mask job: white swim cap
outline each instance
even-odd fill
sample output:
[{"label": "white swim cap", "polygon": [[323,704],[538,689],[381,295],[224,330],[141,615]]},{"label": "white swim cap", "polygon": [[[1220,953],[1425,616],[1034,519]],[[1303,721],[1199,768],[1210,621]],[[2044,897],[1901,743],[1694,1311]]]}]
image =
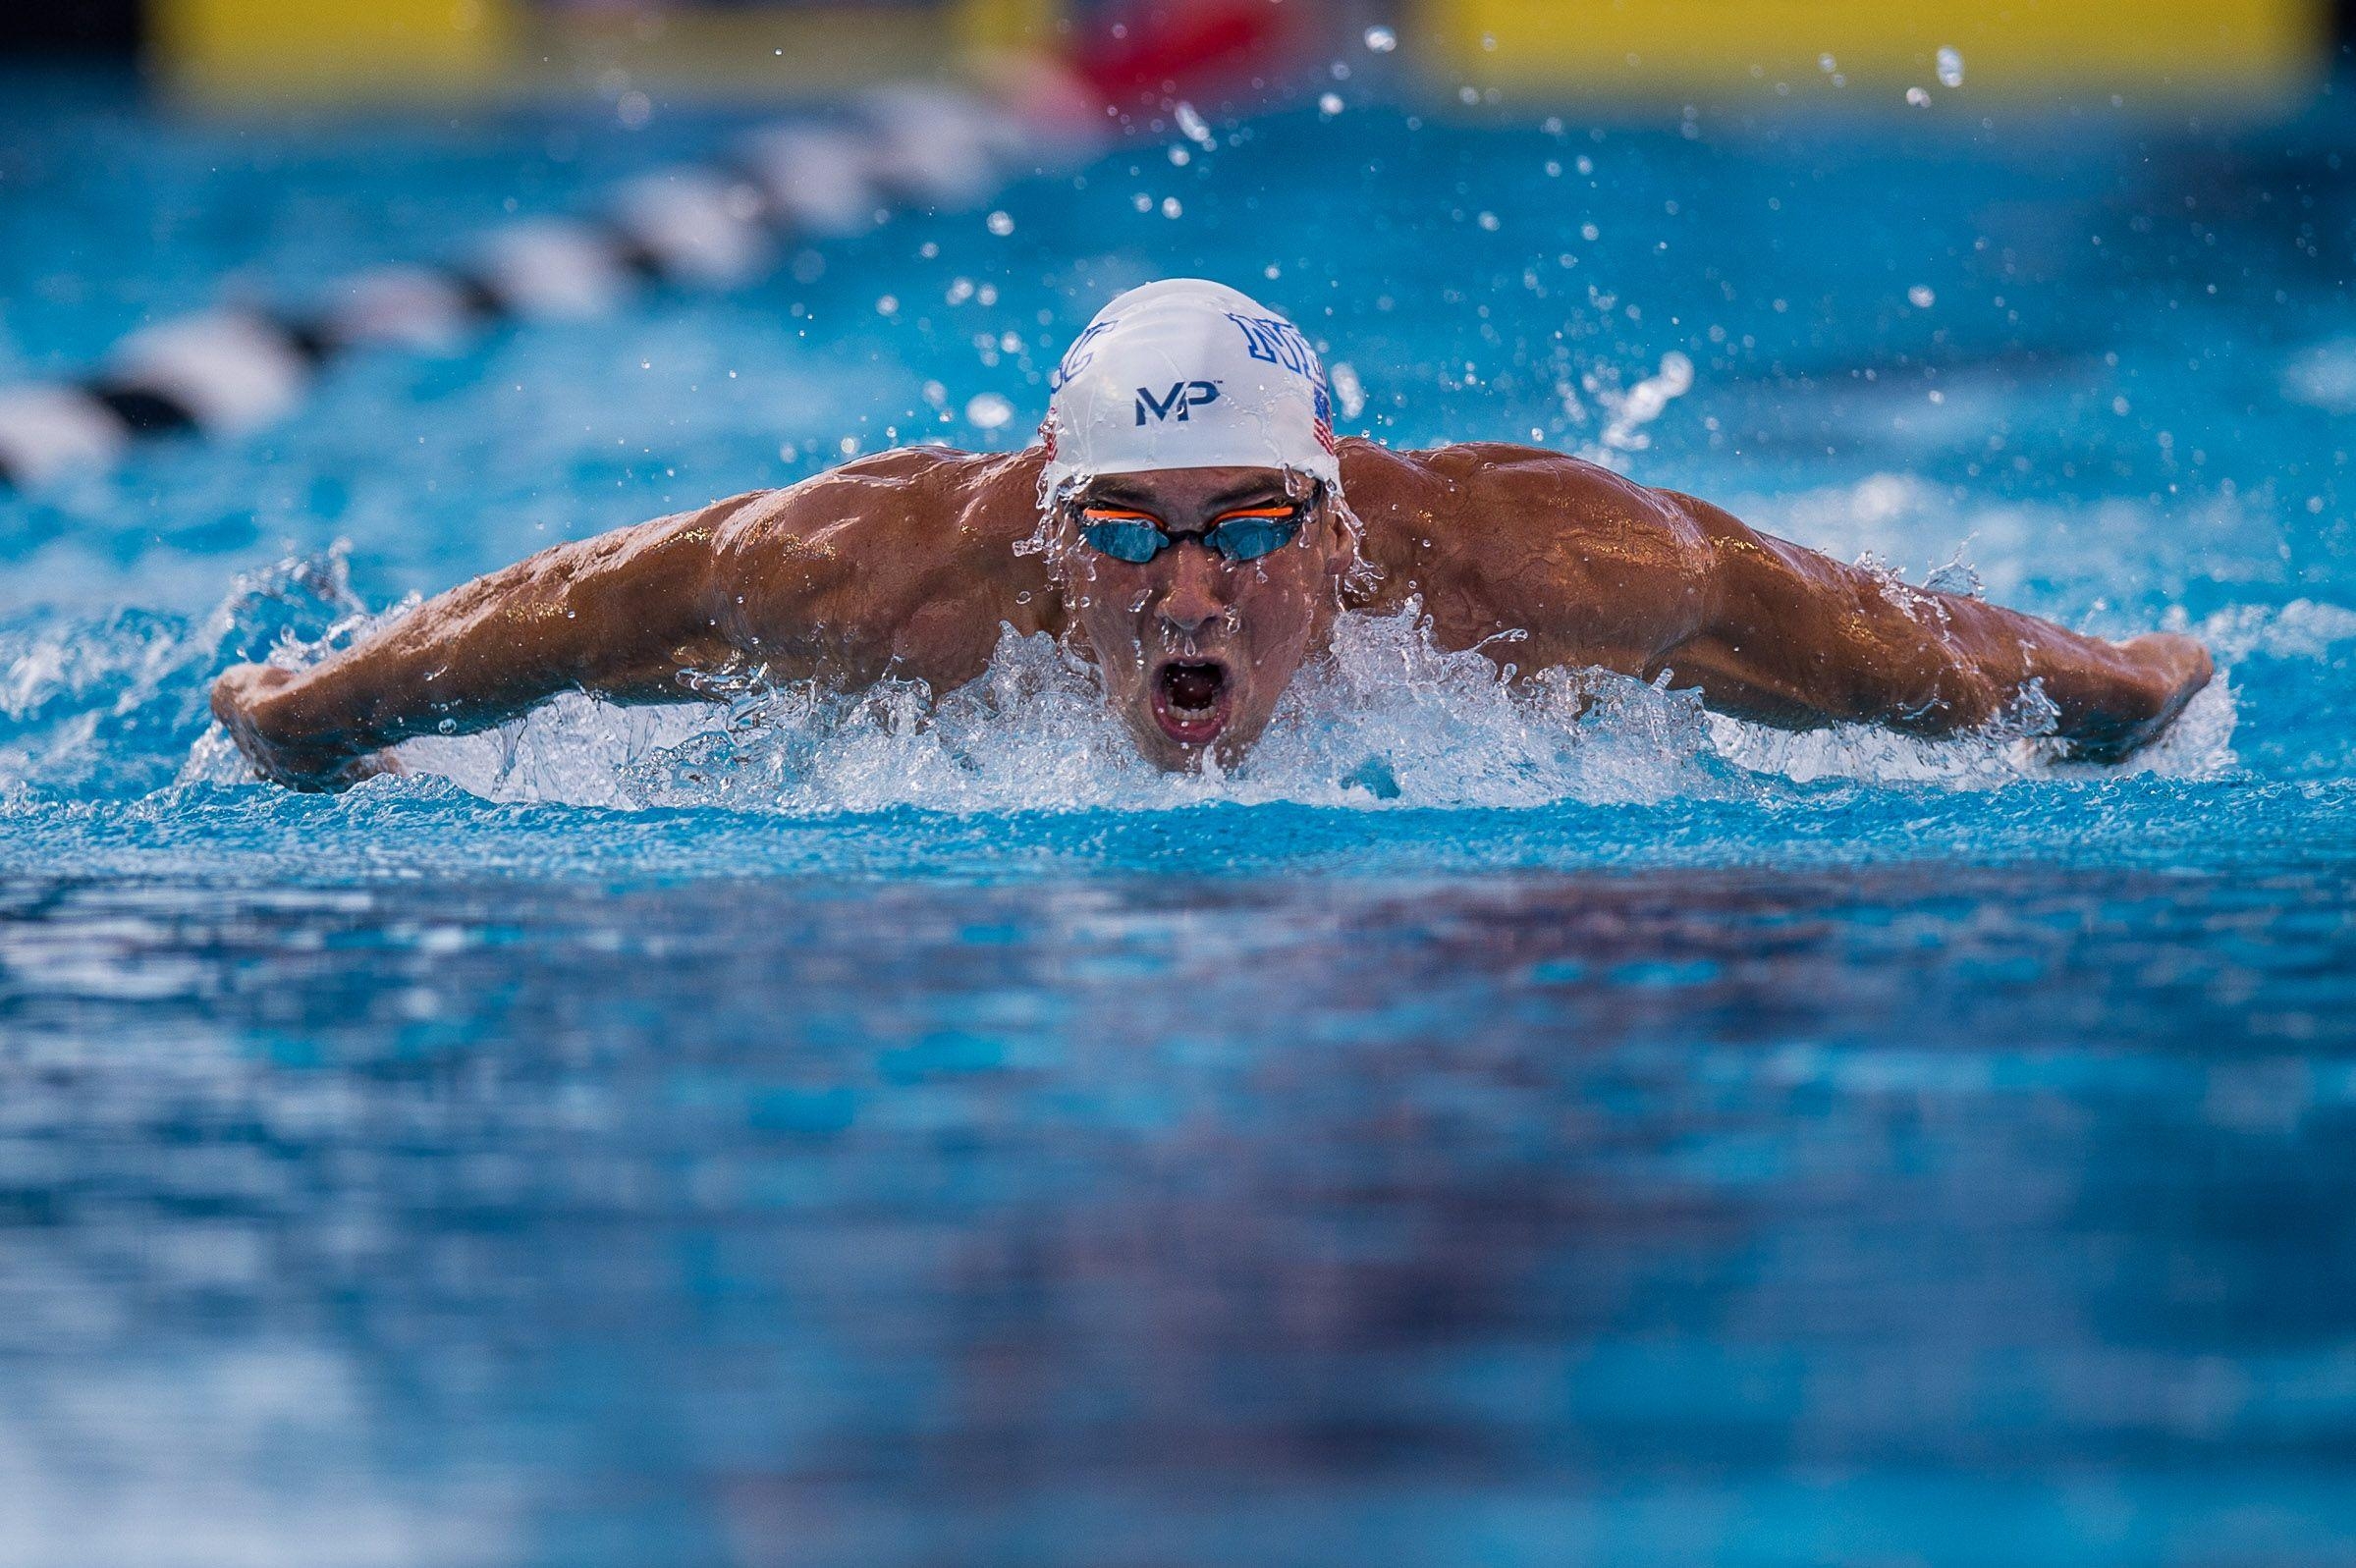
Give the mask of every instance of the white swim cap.
[{"label": "white swim cap", "polygon": [[1142,286],[1110,301],[1072,344],[1052,380],[1051,404],[1041,434],[1049,455],[1044,483],[1051,496],[1076,476],[1224,466],[1288,468],[1313,476],[1339,492],[1340,477],[1327,379],[1316,352],[1294,324],[1223,284],[1197,279],[1174,279]]}]

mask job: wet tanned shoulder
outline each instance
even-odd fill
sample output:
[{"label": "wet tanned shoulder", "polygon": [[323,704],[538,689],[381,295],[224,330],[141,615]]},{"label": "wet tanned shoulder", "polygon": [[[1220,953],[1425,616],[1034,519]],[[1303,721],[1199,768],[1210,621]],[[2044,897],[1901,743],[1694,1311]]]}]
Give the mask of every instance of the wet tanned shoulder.
[{"label": "wet tanned shoulder", "polygon": [[1508,661],[1521,666],[1598,664],[1635,674],[1690,632],[1704,611],[1709,558],[1703,531],[1675,500],[1575,457],[1511,445],[1477,442],[1421,453],[1370,455],[1345,471],[1354,507],[1367,526],[1369,558],[1387,580],[1368,608],[1393,609],[1411,592],[1421,595],[1443,647],[1465,647],[1509,637]]},{"label": "wet tanned shoulder", "polygon": [[765,497],[730,519],[719,536],[718,612],[732,645],[793,676],[821,676],[855,684],[893,674],[948,687],[979,674],[1002,622],[1032,613],[1045,577],[1037,562],[1016,556],[1014,545],[1035,529],[1036,458],[981,456],[911,448],[866,458]]}]

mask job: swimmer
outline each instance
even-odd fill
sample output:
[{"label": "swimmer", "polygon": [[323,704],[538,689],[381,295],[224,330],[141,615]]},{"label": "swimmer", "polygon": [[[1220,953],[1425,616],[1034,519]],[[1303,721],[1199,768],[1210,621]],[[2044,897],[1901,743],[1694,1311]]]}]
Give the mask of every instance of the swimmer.
[{"label": "swimmer", "polygon": [[308,670],[241,664],[218,678],[211,707],[261,775],[297,788],[332,789],[395,765],[381,753],[409,736],[489,729],[568,689],[626,704],[692,700],[691,674],[735,668],[851,691],[891,676],[948,691],[983,675],[1004,628],[1058,638],[1095,666],[1108,699],[1146,757],[1172,771],[1242,759],[1302,666],[1325,656],[1339,615],[1395,613],[1419,600],[1440,648],[1476,649],[1515,676],[1586,666],[1694,689],[1717,711],[1790,730],[1861,722],[1933,737],[1989,726],[2036,687],[2054,711],[2054,734],[2072,757],[2115,761],[2159,734],[2213,676],[2210,655],[2189,637],[2156,633],[2113,644],[1968,597],[1907,587],[1754,530],[1717,507],[1555,452],[1485,442],[1411,453],[1332,435],[1325,371],[1294,325],[1232,289],[1178,279],[1136,289],[1109,302],[1063,358],[1038,445],[1006,456],[906,448],[859,460],[800,483],[558,547],[450,591]]}]

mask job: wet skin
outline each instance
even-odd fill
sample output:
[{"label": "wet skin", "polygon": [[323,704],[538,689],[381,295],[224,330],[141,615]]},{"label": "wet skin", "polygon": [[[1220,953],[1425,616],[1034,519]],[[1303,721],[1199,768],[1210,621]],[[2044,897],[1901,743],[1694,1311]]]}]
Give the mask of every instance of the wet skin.
[{"label": "wet skin", "polygon": [[[1232,766],[1264,730],[1284,689],[1305,659],[1325,646],[1342,600],[1343,576],[1354,558],[1343,513],[1318,488],[1269,470],[1219,468],[1106,477],[1093,482],[1062,508],[1054,537],[1072,643],[1095,662],[1111,702],[1146,757],[1170,769],[1189,767],[1207,752]],[[1147,564],[1124,562],[1078,543],[1075,519],[1107,512],[1149,519],[1177,542]],[[1204,538],[1221,520],[1238,514],[1291,512],[1300,529],[1290,542],[1249,562],[1226,561]]]},{"label": "wet skin", "polygon": [[[1521,674],[1592,666],[1698,689],[1712,708],[1785,729],[1863,721],[1933,736],[1986,726],[2038,681],[2074,755],[2106,761],[2161,732],[2213,674],[2209,654],[2190,638],[2157,633],[2114,644],[1966,597],[1890,589],[1882,578],[1751,529],[1719,509],[1559,454],[1488,443],[1407,454],[1346,440],[1340,459],[1349,513],[1270,469],[1175,470],[1102,478],[1040,519],[1038,449],[995,457],[917,448],[870,457],[783,491],[756,493],[550,550],[447,592],[344,653],[302,672],[239,665],[215,683],[213,710],[261,774],[295,787],[335,788],[385,765],[377,753],[411,735],[488,729],[568,688],[627,703],[690,700],[683,673],[742,666],[853,690],[890,676],[948,690],[982,675],[1004,628],[1064,638],[1100,670],[1109,699],[1146,756],[1171,769],[1241,758],[1300,665],[1323,654],[1342,609],[1391,613],[1420,599],[1439,647],[1475,649]],[[1297,537],[1259,561],[1224,561],[1197,537],[1228,513],[1306,501]],[[1076,531],[1085,505],[1149,514],[1179,541],[1141,566],[1091,551]]]}]

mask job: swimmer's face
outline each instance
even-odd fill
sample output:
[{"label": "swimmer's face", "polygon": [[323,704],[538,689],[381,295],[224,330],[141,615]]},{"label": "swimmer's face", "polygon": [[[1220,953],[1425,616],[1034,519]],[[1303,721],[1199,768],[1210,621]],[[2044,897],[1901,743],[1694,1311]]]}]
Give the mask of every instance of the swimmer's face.
[{"label": "swimmer's face", "polygon": [[[1329,637],[1352,545],[1340,507],[1323,487],[1274,468],[1205,468],[1098,477],[1067,501],[1057,515],[1078,638],[1097,661],[1112,703],[1148,759],[1173,770],[1195,767],[1208,755],[1229,766],[1262,733],[1288,679]],[[1083,530],[1107,524],[1157,527],[1177,541],[1147,562],[1127,561],[1089,545]],[[1253,560],[1229,560],[1203,538],[1226,523],[1230,545],[1248,549],[1294,521],[1293,537]]]}]

